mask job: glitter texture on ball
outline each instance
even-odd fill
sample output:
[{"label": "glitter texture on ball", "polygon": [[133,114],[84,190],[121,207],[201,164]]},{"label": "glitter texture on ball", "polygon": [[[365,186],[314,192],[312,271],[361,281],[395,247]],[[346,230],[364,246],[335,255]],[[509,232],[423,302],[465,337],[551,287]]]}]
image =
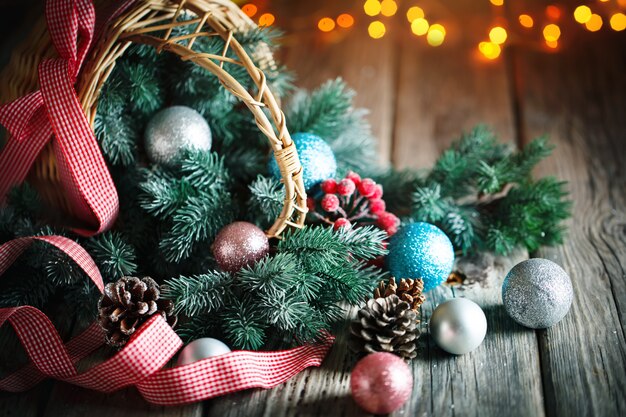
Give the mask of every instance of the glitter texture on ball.
[{"label": "glitter texture on ball", "polygon": [[438,346],[447,352],[458,355],[469,353],[478,347],[483,341],[487,331],[487,323],[485,314],[478,304],[470,300],[463,298],[456,298],[447,301],[439,305],[435,310],[431,316],[429,325],[431,336]]},{"label": "glitter texture on ball", "polygon": [[[307,191],[325,180],[335,176],[337,168],[336,160],[333,152],[329,145],[321,138],[317,135],[306,133],[297,133],[291,136],[294,143],[301,163],[303,168],[303,179],[305,188]],[[269,171],[275,179],[279,179],[282,177],[276,160],[272,157],[269,162]]]},{"label": "glitter texture on ball", "polygon": [[419,222],[405,225],[391,238],[388,249],[387,264],[392,276],[399,278],[422,279],[424,283],[424,291],[429,291],[445,282],[453,268],[454,260],[454,251],[451,241],[441,229],[429,223]]},{"label": "glitter texture on ball", "polygon": [[217,339],[209,338],[201,338],[193,341],[184,347],[177,359],[177,366],[190,364],[210,357],[217,356],[231,352],[230,348],[225,344]]},{"label": "glitter texture on ball", "polygon": [[225,271],[232,272],[238,271],[245,266],[250,265],[267,255],[269,251],[269,240],[263,231],[254,224],[246,222],[235,222],[226,226],[220,231],[216,237],[212,248],[215,259],[221,269]]},{"label": "glitter texture on ball", "polygon": [[549,328],[564,318],[569,310],[573,300],[573,289],[571,281],[567,273],[557,264],[547,259],[536,258],[524,261],[514,266],[507,275],[503,283],[502,290],[503,303],[509,316],[522,325],[534,329]]},{"label": "glitter texture on ball", "polygon": [[211,149],[212,139],[211,131],[207,122],[198,112],[191,108],[184,106],[172,106],[157,112],[149,121],[145,129],[144,138],[145,149],[149,159],[154,163],[169,165],[173,164],[182,154],[185,150],[194,149],[207,151]]},{"label": "glitter texture on ball", "polygon": [[388,414],[401,407],[409,399],[413,385],[413,379],[411,371],[406,363],[400,358],[392,353],[372,353],[357,362],[351,374],[350,386],[353,398],[360,407],[371,414]]}]

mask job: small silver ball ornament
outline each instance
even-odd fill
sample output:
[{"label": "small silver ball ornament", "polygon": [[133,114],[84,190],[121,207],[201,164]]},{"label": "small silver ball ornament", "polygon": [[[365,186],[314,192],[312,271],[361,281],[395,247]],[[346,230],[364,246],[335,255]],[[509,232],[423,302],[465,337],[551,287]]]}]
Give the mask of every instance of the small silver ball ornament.
[{"label": "small silver ball ornament", "polygon": [[195,340],[185,346],[179,355],[177,361],[177,366],[185,365],[196,362],[203,359],[224,354],[231,352],[230,348],[222,342],[213,338],[202,338]]},{"label": "small silver ball ornament", "polygon": [[502,295],[504,307],[511,318],[523,326],[535,329],[549,328],[564,318],[569,310],[573,300],[573,289],[571,281],[568,275],[558,264],[546,259],[534,258],[522,262],[514,266],[507,275],[502,286]]},{"label": "small silver ball ornament", "polygon": [[436,308],[431,317],[429,326],[431,335],[438,346],[450,353],[460,355],[472,351],[480,345],[484,339],[487,329],[487,323],[485,314],[478,304],[470,300],[463,298],[456,298],[447,301],[441,304]]},{"label": "small silver ball ornament", "polygon": [[154,163],[169,165],[173,164],[186,149],[211,150],[212,136],[208,123],[198,112],[191,108],[184,106],[171,106],[156,113],[149,121],[145,130],[144,137],[145,149],[149,159]]}]

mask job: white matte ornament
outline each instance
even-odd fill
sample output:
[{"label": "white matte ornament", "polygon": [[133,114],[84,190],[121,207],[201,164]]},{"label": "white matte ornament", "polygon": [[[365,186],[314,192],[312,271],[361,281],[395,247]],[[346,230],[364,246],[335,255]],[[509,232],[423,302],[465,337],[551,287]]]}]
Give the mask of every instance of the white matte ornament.
[{"label": "white matte ornament", "polygon": [[441,304],[436,308],[431,317],[429,326],[431,335],[439,347],[450,353],[460,355],[470,352],[477,348],[483,341],[487,330],[487,323],[485,314],[478,304],[470,300],[463,298],[456,298],[447,301]]},{"label": "white matte ornament", "polygon": [[195,149],[207,151],[211,149],[212,139],[211,131],[207,122],[198,112],[191,108],[184,106],[172,106],[159,111],[151,118],[146,127],[144,135],[145,150],[150,160],[154,163],[169,165],[173,164],[185,150]]},{"label": "white matte ornament", "polygon": [[190,364],[210,357],[217,356],[231,352],[230,348],[225,344],[217,339],[209,338],[200,338],[192,342],[185,346],[179,355],[177,361],[177,366]]}]

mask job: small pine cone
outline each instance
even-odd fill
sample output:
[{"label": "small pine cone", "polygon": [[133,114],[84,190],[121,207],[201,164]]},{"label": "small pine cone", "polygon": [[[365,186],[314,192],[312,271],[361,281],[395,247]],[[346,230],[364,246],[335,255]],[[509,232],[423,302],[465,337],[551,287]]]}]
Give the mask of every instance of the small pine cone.
[{"label": "small pine cone", "polygon": [[393,294],[397,295],[402,300],[408,302],[413,310],[418,311],[425,300],[425,297],[422,293],[424,286],[422,279],[400,279],[399,285],[396,281],[394,277],[391,277],[387,283],[381,280],[374,292],[374,298],[386,297]]},{"label": "small pine cone", "polygon": [[357,353],[391,352],[405,359],[412,359],[416,357],[416,342],[420,335],[418,315],[416,311],[412,310],[408,302],[400,300],[397,295],[393,294],[387,297],[368,300],[367,305],[358,312],[358,318],[352,322],[350,329],[351,336],[349,342],[350,349]]},{"label": "small pine cone", "polygon": [[173,327],[177,320],[173,314],[174,304],[171,300],[160,299],[160,292],[159,285],[150,277],[139,278],[135,277],[123,277],[116,282],[107,284],[98,304],[99,314],[99,322],[105,333],[107,344],[117,348],[122,348],[138,328],[154,314],[160,314]]}]

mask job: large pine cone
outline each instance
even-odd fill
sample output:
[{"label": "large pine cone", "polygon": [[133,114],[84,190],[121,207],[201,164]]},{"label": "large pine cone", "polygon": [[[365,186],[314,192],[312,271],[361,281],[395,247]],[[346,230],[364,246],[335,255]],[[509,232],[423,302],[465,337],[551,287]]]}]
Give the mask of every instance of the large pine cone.
[{"label": "large pine cone", "polygon": [[155,314],[161,314],[171,326],[175,325],[177,319],[173,314],[173,301],[161,299],[159,286],[151,277],[144,277],[140,279],[136,277],[123,277],[116,282],[107,284],[98,305],[99,313],[99,322],[105,333],[107,343],[113,347],[120,348],[124,346],[132,334],[150,317]]},{"label": "large pine cone", "polygon": [[423,279],[400,279],[400,283],[396,283],[396,278],[391,277],[387,283],[384,280],[380,281],[379,285],[374,292],[374,298],[383,298],[395,294],[402,300],[408,302],[413,310],[418,311],[425,300],[425,296],[422,294],[424,286]]},{"label": "large pine cone", "polygon": [[357,353],[390,352],[407,359],[412,359],[417,356],[416,347],[416,342],[420,334],[417,312],[413,310],[408,302],[400,300],[395,294],[384,298],[369,299],[365,307],[358,312],[358,318],[350,326],[351,337],[348,346]]}]

